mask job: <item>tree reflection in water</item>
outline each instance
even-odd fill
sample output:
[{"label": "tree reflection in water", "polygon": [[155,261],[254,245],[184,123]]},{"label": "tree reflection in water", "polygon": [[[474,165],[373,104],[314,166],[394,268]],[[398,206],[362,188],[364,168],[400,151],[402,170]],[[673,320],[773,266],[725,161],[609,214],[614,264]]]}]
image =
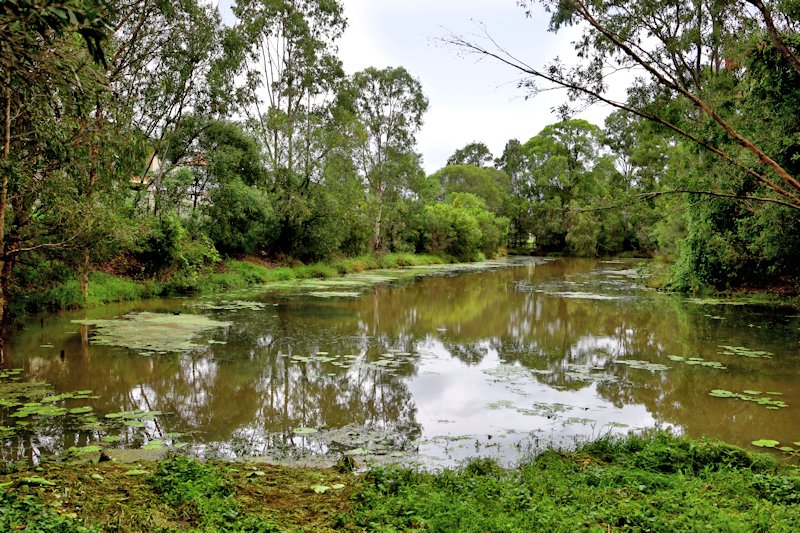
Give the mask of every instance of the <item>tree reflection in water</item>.
[{"label": "tree reflection in water", "polygon": [[[92,403],[98,413],[138,409],[168,412],[122,443],[132,445],[178,431],[207,452],[228,456],[264,454],[276,449],[300,452],[325,452],[331,442],[296,434],[296,428],[367,427],[426,443],[440,435],[475,437],[479,448],[500,440],[511,446],[528,438],[560,440],[600,433],[614,426],[672,425],[694,435],[709,434],[738,443],[766,437],[790,441],[800,418],[790,410],[767,414],[751,405],[707,397],[712,388],[772,390],[783,392],[788,405],[799,403],[798,365],[792,364],[800,337],[797,317],[786,311],[755,307],[703,306],[642,289],[636,282],[636,262],[605,263],[585,260],[558,260],[453,276],[431,276],[419,281],[372,287],[363,297],[326,299],[268,294],[257,297],[269,305],[264,309],[214,310],[203,313],[234,324],[213,334],[216,343],[188,353],[143,357],[125,349],[92,345],[87,331],[68,322],[75,314],[47,318],[44,328],[33,324],[10,341],[6,367],[24,367],[30,379],[48,381],[59,391],[91,389],[101,397]],[[95,441],[101,432],[74,432],[52,419],[27,436],[8,440],[2,450],[5,458],[32,457]],[[187,311],[185,300],[121,304],[92,311],[109,316],[136,310],[160,312]],[[721,344],[763,349],[777,354],[773,360],[736,358],[719,354]],[[695,367],[670,361],[668,355],[723,360],[729,370]],[[650,371],[616,363],[618,359],[646,360],[672,367],[667,371]]]}]

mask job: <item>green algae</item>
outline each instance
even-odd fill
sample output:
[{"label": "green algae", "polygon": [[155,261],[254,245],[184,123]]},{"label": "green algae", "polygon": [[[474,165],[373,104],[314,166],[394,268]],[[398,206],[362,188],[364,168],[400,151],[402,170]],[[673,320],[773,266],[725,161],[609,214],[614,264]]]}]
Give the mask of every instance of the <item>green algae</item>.
[{"label": "green algae", "polygon": [[125,347],[134,350],[143,350],[157,352],[184,352],[205,347],[193,341],[200,335],[221,328],[230,327],[231,323],[212,319],[203,315],[187,314],[169,314],[146,312],[128,314],[118,319],[100,319],[72,320],[73,323],[93,326],[95,329],[91,338],[92,343],[98,345]]},{"label": "green algae", "polygon": [[201,310],[218,310],[233,311],[242,310],[257,311],[265,309],[272,305],[261,302],[244,300],[221,300],[215,303],[207,302],[197,302],[185,305],[189,307]]}]

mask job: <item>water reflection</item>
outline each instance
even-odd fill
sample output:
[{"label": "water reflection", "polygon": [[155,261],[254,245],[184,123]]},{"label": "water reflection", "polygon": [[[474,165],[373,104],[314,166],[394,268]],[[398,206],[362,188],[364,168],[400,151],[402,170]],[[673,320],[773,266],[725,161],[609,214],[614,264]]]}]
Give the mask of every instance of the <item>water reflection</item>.
[{"label": "water reflection", "polygon": [[[476,453],[512,459],[537,446],[569,443],[608,432],[663,425],[697,436],[704,434],[743,444],[761,437],[797,441],[798,365],[799,322],[790,311],[769,308],[698,305],[643,289],[637,282],[637,262],[532,261],[509,268],[376,286],[359,298],[324,299],[267,293],[257,297],[266,308],[204,311],[208,315],[234,324],[207,336],[208,346],[185,353],[145,357],[123,348],[93,345],[88,327],[71,324],[74,313],[46,319],[17,334],[6,353],[6,368],[23,367],[27,379],[51,382],[57,391],[91,389],[100,397],[91,403],[98,413],[140,409],[168,413],[136,430],[124,430],[122,444],[133,446],[177,432],[193,444],[197,453],[227,457],[284,453],[290,455],[348,449],[349,443],[325,433],[325,429],[346,428],[361,438],[368,429],[390,443],[381,452],[420,450],[421,460],[442,465]],[[105,433],[99,429],[79,431],[54,419],[38,430],[4,441],[3,458],[29,458],[96,441]],[[790,408],[774,412],[746,402],[707,396],[714,389],[780,391]],[[89,311],[98,316],[115,316],[134,310],[158,312],[192,312],[185,299],[109,306]],[[774,352],[773,359],[751,359],[720,354],[722,344]],[[724,362],[726,370],[689,365],[669,360],[669,354]],[[666,372],[618,364],[618,359],[634,359],[670,366]],[[314,428],[319,434],[297,433],[297,428]],[[0,425],[11,419],[3,412]]]}]

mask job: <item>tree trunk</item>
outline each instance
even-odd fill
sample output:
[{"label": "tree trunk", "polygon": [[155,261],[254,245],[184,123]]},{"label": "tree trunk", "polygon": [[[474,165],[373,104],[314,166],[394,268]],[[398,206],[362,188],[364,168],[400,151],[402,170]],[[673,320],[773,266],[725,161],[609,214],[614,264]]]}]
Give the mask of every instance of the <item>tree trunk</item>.
[{"label": "tree trunk", "polygon": [[[2,183],[0,191],[0,325],[7,321],[6,310],[8,304],[7,297],[10,286],[10,280],[5,277],[6,266],[10,261],[6,258],[5,231],[5,223],[8,200],[8,172],[4,172],[2,178]],[[3,160],[8,160],[10,156],[11,104],[11,97],[10,90],[6,89],[5,93]]]},{"label": "tree trunk", "polygon": [[88,300],[88,278],[90,263],[90,256],[88,247],[84,247],[84,255],[80,281],[81,285],[81,291],[84,305],[86,305]]},{"label": "tree trunk", "polygon": [[381,236],[382,212],[383,205],[382,198],[382,193],[376,196],[378,203],[378,209],[375,222],[374,231],[373,247],[373,251],[377,252],[380,251],[382,245]]}]

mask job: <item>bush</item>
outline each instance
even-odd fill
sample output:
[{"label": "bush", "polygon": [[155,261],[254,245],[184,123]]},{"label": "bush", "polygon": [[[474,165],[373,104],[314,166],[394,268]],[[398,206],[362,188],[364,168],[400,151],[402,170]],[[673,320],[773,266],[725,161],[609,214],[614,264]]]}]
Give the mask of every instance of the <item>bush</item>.
[{"label": "bush", "polygon": [[228,255],[252,254],[265,247],[277,234],[278,229],[277,218],[270,206],[269,198],[263,193],[237,179],[212,190],[210,194],[210,203],[205,210],[208,220],[206,230],[214,245],[221,252]]},{"label": "bush", "polygon": [[474,195],[466,193],[457,193],[452,196],[447,203],[437,203],[426,207],[423,219],[424,228],[423,233],[424,252],[435,254],[445,254],[463,261],[476,259],[480,254],[491,257],[495,255],[500,247],[506,242],[509,224],[507,219],[497,216],[486,210],[483,201]]}]

